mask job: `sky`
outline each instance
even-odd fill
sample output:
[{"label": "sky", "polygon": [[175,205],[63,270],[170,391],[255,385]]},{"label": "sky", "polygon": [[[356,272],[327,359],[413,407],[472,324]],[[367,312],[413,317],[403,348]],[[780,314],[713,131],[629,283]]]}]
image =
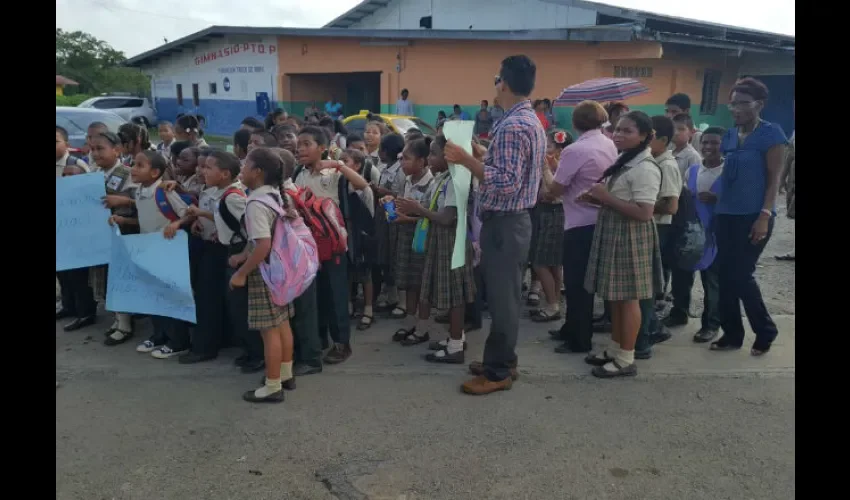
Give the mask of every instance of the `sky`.
[{"label": "sky", "polygon": [[[246,2],[227,0],[148,0],[141,2],[126,0],[56,0],[56,27],[68,31],[85,31],[106,42],[130,57],[177,39],[213,25],[271,26],[313,28],[321,27],[357,4],[360,0],[253,0]],[[597,2],[673,16],[713,22],[790,35],[795,35],[795,0],[739,0],[683,1],[675,2],[668,0],[597,0]]]}]

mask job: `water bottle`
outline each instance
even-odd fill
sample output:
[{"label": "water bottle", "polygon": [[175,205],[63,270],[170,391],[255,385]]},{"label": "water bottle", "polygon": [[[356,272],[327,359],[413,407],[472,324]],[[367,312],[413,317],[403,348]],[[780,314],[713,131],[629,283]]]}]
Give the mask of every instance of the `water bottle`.
[{"label": "water bottle", "polygon": [[390,200],[383,203],[383,206],[386,212],[387,221],[392,222],[397,219],[398,215],[396,211],[396,208],[394,200]]}]

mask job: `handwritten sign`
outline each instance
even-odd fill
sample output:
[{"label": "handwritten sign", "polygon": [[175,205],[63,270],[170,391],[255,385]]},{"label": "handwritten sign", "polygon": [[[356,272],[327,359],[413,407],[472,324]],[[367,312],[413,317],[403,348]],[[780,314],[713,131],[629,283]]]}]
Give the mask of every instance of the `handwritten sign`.
[{"label": "handwritten sign", "polygon": [[109,261],[112,231],[107,223],[111,212],[102,205],[102,197],[106,195],[103,173],[90,173],[56,178],[56,271],[89,267],[105,264]]},{"label": "handwritten sign", "polygon": [[106,309],[110,311],[149,314],[180,319],[192,323],[196,323],[196,310],[190,282],[188,247],[188,235],[183,231],[178,231],[174,239],[166,240],[161,232],[123,236],[117,233],[112,233],[112,247],[107,279]]},{"label": "handwritten sign", "polygon": [[[467,221],[467,209],[471,179],[471,172],[463,165],[449,164],[457,205],[457,213],[458,221]],[[465,120],[464,121],[452,120],[444,123],[443,132],[446,138],[461,147],[468,153],[472,153],[471,143],[473,134],[474,122]],[[456,230],[456,237],[451,262],[450,269],[456,269],[464,266],[466,262],[466,248],[467,226],[466,222],[458,222]]]}]

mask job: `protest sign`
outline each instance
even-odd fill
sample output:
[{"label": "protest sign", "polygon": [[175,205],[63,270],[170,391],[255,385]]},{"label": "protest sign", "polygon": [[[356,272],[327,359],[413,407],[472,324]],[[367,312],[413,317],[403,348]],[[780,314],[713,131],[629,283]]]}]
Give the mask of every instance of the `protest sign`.
[{"label": "protest sign", "polygon": [[110,311],[147,314],[175,318],[194,323],[196,322],[196,310],[190,281],[188,247],[188,237],[185,231],[178,231],[175,237],[170,240],[164,238],[162,232],[123,236],[115,232],[112,236],[112,246],[107,278],[106,308]]},{"label": "protest sign", "polygon": [[[449,169],[451,173],[457,207],[457,220],[456,237],[451,262],[450,269],[456,269],[464,266],[466,262],[467,214],[468,201],[471,182],[471,172],[463,165],[449,164]],[[474,121],[464,121],[453,120],[444,122],[443,133],[446,138],[462,148],[468,153],[472,153],[471,145],[474,125]]]},{"label": "protest sign", "polygon": [[103,173],[92,173],[56,178],[56,271],[60,271],[106,264],[110,259],[111,230],[108,224],[110,211],[103,206],[102,198],[106,195]]}]

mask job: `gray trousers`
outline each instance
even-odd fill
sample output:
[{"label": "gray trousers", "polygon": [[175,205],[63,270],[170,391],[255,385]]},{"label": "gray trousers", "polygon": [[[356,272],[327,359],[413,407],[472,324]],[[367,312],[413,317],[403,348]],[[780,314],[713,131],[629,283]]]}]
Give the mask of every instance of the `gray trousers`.
[{"label": "gray trousers", "polygon": [[493,381],[500,381],[510,376],[510,365],[516,362],[515,348],[518,334],[521,303],[522,273],[527,262],[532,230],[531,220],[528,211],[514,213],[488,212],[482,213],[482,226],[480,234],[481,258],[481,266],[486,289],[488,306],[492,320],[489,335],[486,341],[483,359],[486,377]]}]

